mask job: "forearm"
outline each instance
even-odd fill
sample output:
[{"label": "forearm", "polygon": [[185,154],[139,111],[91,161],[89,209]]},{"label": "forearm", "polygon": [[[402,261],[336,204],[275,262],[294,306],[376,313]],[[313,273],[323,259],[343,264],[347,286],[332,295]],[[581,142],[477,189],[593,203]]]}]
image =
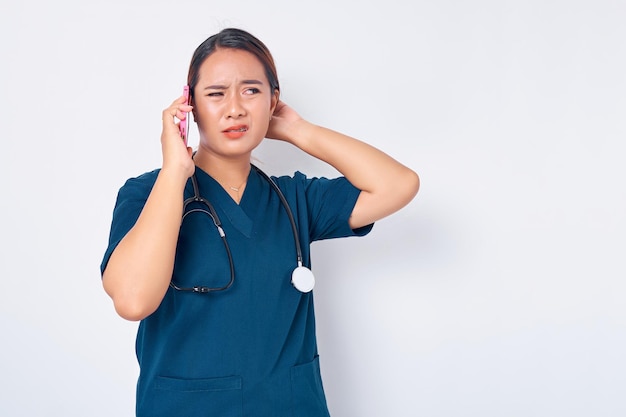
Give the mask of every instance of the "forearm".
[{"label": "forearm", "polygon": [[129,320],[140,320],[152,313],[159,305],[169,285],[171,279],[182,213],[182,200],[185,179],[179,175],[161,170],[145,205],[136,223],[118,245],[110,257],[103,275],[104,290],[112,297],[117,313]]},{"label": "forearm", "polygon": [[398,210],[407,204],[415,195],[419,187],[419,178],[416,173],[380,150],[359,140],[323,127],[317,126],[303,120],[296,123],[289,133],[289,141],[307,153],[330,164],[349,180],[356,187],[362,191],[350,221],[352,227],[360,227],[382,218]]}]

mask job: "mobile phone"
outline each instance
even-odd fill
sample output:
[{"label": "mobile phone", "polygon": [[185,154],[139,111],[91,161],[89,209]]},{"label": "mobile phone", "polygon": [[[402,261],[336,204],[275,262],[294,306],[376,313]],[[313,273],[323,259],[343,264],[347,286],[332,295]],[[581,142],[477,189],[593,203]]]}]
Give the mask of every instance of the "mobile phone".
[{"label": "mobile phone", "polygon": [[[179,124],[179,128],[181,136],[185,144],[186,146],[188,142],[188,132],[189,122],[188,124],[189,117],[189,113],[187,113],[185,119],[180,121]],[[189,86],[185,85],[183,89],[183,94],[185,98],[185,103],[183,104],[189,104]]]}]

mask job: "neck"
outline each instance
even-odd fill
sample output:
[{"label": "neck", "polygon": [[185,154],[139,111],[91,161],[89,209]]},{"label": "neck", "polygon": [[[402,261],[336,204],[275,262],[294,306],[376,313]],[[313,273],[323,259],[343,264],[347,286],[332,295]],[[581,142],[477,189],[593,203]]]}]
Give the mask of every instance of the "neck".
[{"label": "neck", "polygon": [[199,150],[194,157],[194,161],[196,165],[222,185],[225,189],[230,190],[234,188],[238,189],[246,182],[251,168],[250,163],[250,156],[230,159],[218,157]]}]

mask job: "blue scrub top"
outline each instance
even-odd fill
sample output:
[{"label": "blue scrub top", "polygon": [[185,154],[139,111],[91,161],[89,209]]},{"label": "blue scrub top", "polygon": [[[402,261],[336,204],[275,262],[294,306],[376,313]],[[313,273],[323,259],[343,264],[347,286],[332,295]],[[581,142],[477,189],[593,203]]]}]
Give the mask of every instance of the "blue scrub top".
[{"label": "blue scrub top", "polygon": [[[235,282],[228,290],[206,294],[177,291],[170,287],[158,309],[139,323],[136,351],[140,367],[136,408],[137,416],[302,417],[329,416],[322,385],[316,340],[313,295],[300,293],[290,283],[292,271],[297,265],[294,237],[287,213],[275,190],[252,168],[241,201],[238,205],[215,180],[196,167],[200,195],[212,203],[222,223],[234,260]],[[366,235],[373,225],[356,230],[349,228],[348,220],[360,192],[344,178],[309,178],[298,172],[292,176],[273,178],[287,199],[298,227],[304,265],[310,266],[310,242],[323,239]],[[222,287],[230,280],[230,269],[224,245],[211,218],[205,214],[193,212],[182,222],[172,277],[179,287],[205,286]],[[160,171],[156,170],[128,180],[118,193],[108,247],[101,265],[103,272],[112,251],[137,220]],[[194,195],[190,179],[185,189],[185,198]]]}]

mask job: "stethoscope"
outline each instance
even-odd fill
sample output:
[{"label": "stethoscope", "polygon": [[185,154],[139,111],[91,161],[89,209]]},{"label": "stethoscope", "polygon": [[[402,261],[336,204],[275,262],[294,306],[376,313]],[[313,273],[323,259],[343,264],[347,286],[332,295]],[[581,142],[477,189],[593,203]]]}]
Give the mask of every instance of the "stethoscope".
[{"label": "stethoscope", "polygon": [[[228,283],[221,287],[210,287],[204,286],[182,287],[177,286],[173,281],[170,281],[170,286],[176,290],[181,291],[186,291],[198,293],[208,293],[222,291],[229,289],[234,282],[235,277],[234,264],[231,252],[220,220],[215,210],[209,201],[200,196],[197,179],[194,173],[191,178],[193,187],[194,195],[183,202],[183,213],[181,224],[189,214],[196,212],[207,214],[212,220],[217,229],[225,248],[227,254],[230,267],[230,279]],[[252,168],[264,178],[269,183],[280,199],[283,206],[288,214],[294,238],[297,256],[297,266],[292,273],[291,282],[295,288],[303,293],[307,293],[311,291],[315,284],[315,279],[311,270],[303,265],[303,261],[302,254],[297,227],[290,207],[285,197],[275,182],[255,165],[251,164]],[[187,206],[193,203],[205,204],[206,208],[194,208],[187,211]]]}]

